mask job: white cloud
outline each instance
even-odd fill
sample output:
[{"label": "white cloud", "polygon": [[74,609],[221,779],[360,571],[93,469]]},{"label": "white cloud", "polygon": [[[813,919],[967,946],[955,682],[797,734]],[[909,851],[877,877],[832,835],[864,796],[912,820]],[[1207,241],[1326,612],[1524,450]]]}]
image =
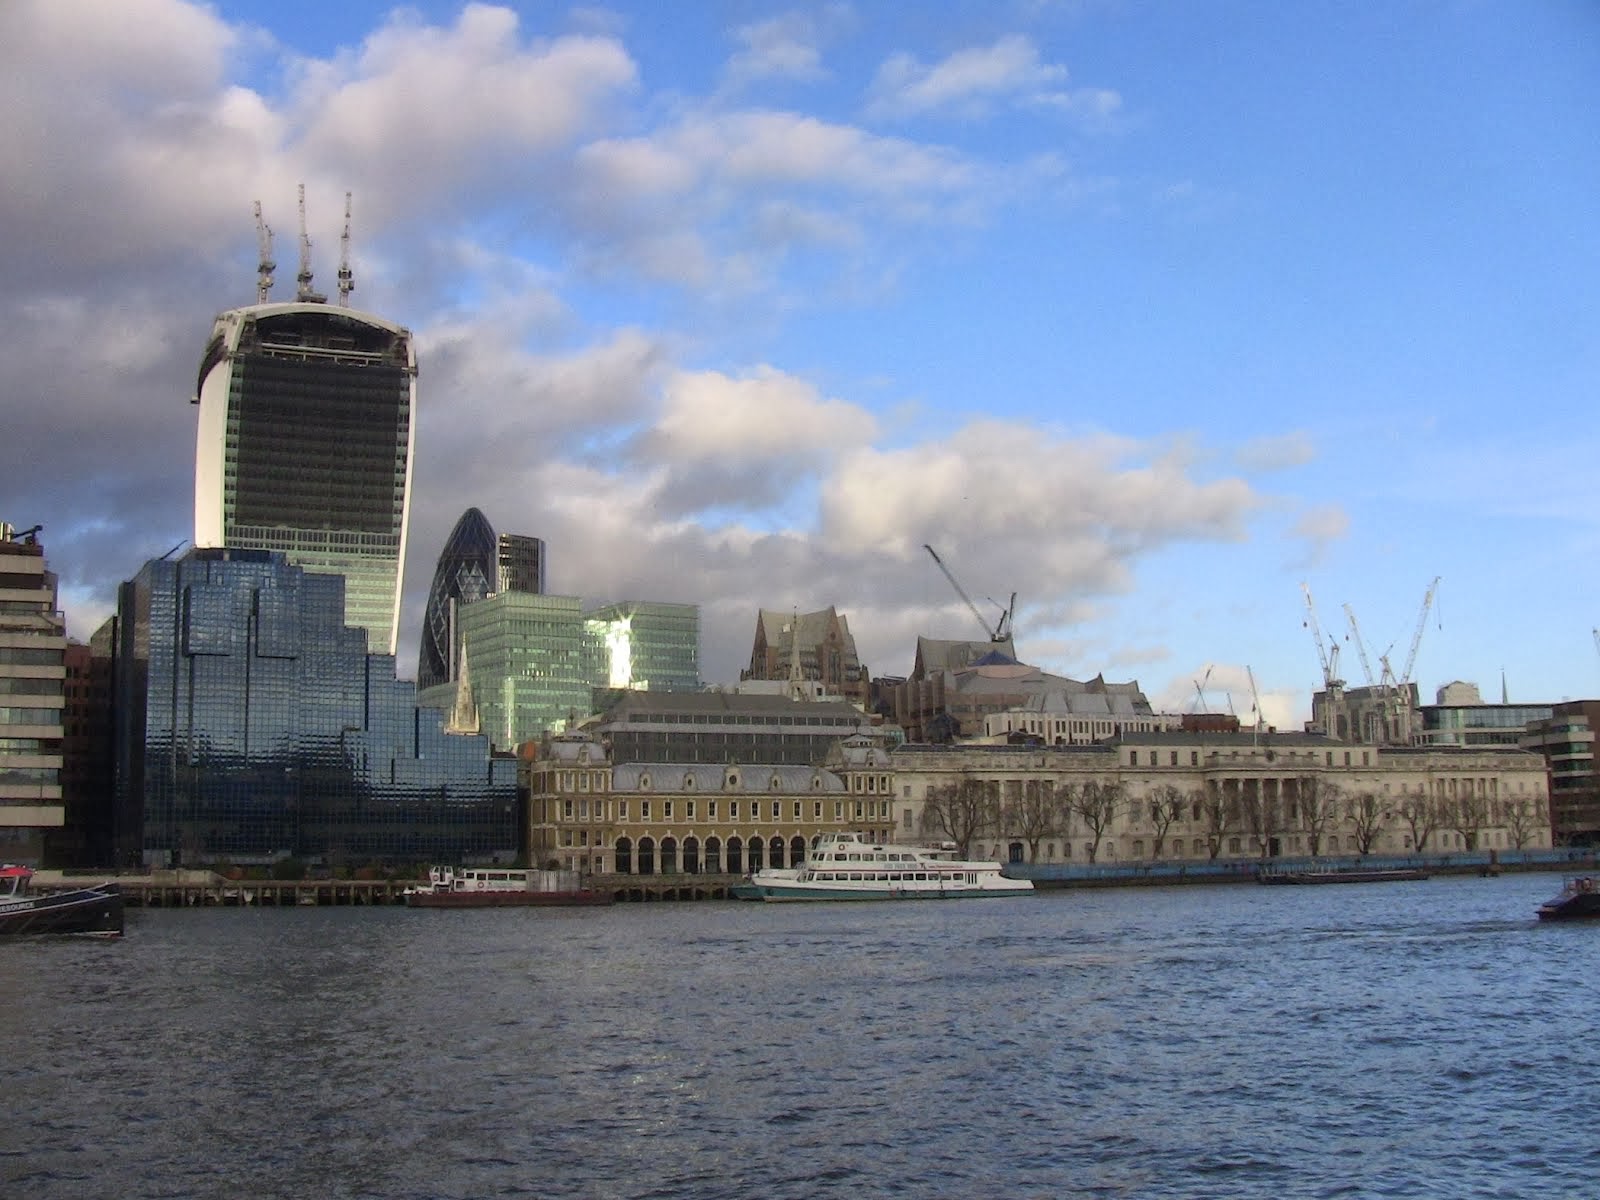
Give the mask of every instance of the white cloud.
[{"label": "white cloud", "polygon": [[1292,537],[1302,540],[1306,543],[1305,557],[1296,565],[1309,566],[1319,562],[1333,542],[1348,536],[1350,521],[1347,512],[1338,504],[1327,504],[1306,508],[1295,521],[1290,531]]},{"label": "white cloud", "polygon": [[999,105],[1047,107],[1084,119],[1102,120],[1116,113],[1122,101],[1116,92],[1104,89],[1067,90],[1068,71],[1064,66],[1043,62],[1032,40],[1019,34],[1001,36],[991,45],[960,50],[937,63],[926,64],[908,53],[895,54],[881,65],[869,91],[868,113],[878,118],[904,118],[935,112],[948,112],[967,117],[986,116]]},{"label": "white cloud", "polygon": [[820,31],[815,17],[811,13],[792,12],[742,26],[733,31],[742,48],[730,58],[725,74],[729,87],[738,87],[757,80],[774,78],[808,81],[824,77],[819,43]]},{"label": "white cloud", "polygon": [[1282,470],[1303,465],[1316,459],[1316,448],[1310,436],[1302,430],[1278,435],[1265,435],[1249,440],[1236,450],[1234,457],[1240,469],[1259,472]]}]

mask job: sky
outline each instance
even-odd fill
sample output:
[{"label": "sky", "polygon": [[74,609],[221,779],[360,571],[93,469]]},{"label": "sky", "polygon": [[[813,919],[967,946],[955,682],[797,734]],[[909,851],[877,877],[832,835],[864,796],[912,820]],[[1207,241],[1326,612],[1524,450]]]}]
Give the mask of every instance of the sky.
[{"label": "sky", "polygon": [[[1346,605],[1375,672],[1410,661],[1425,702],[1451,679],[1530,704],[1600,695],[1596,382],[1600,377],[1600,7],[1589,0],[950,0],[944,3],[369,3],[364,0],[9,0],[0,7],[0,406],[0,518],[41,532],[73,637],[87,640],[141,564],[192,537],[196,368],[215,313],[255,301],[256,201],[275,233],[276,298],[292,298],[301,183],[318,286],[332,291],[348,191],[356,305],[414,330],[422,369],[399,673],[413,676],[422,603],[445,536],[470,505],[500,530],[547,540],[550,591],[599,601],[660,600],[700,605],[703,677],[729,684],[748,661],[758,609],[839,609],[873,675],[908,674],[918,636],[982,639],[1014,592],[1018,656],[1072,678],[1137,679],[1159,710],[1252,712],[1297,729],[1323,676],[1306,597],[1348,683],[1366,683]],[[974,616],[924,547],[930,544],[975,603]]]}]

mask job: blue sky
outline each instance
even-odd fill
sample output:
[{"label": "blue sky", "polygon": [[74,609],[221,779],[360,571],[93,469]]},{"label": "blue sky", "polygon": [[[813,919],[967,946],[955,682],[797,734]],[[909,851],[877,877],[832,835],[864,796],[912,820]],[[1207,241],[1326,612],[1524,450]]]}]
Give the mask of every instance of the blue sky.
[{"label": "blue sky", "polygon": [[[419,601],[446,533],[465,506],[550,543],[552,590],[604,600],[651,598],[700,603],[707,679],[735,679],[761,608],[840,608],[875,674],[909,671],[916,636],[974,636],[978,628],[921,545],[931,542],[981,605],[1017,591],[1021,657],[1074,677],[1137,678],[1164,707],[1187,707],[1210,666],[1209,705],[1249,712],[1248,665],[1271,721],[1297,726],[1321,677],[1300,585],[1310,584],[1325,634],[1343,643],[1351,604],[1371,655],[1404,662],[1430,580],[1442,577],[1413,672],[1424,694],[1455,678],[1528,702],[1600,693],[1594,419],[1600,266],[1600,8],[1584,0],[1381,3],[1147,2],[509,5],[20,0],[0,11],[6,174],[0,209],[17,251],[0,264],[9,436],[0,446],[0,518],[44,526],[75,636],[88,637],[120,581],[192,531],[193,372],[213,313],[253,299],[254,200],[277,231],[278,280],[293,279],[295,184],[306,183],[315,268],[331,281],[345,190],[354,193],[356,303],[415,328],[422,347],[421,412],[402,672],[413,670]],[[1342,673],[1363,682],[1353,645]]]}]

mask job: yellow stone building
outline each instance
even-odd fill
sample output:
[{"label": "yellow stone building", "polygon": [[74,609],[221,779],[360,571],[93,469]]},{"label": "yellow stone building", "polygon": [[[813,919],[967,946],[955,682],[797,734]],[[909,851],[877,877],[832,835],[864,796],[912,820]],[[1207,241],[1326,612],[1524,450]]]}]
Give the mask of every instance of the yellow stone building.
[{"label": "yellow stone building", "polygon": [[527,838],[530,862],[595,875],[738,875],[767,866],[788,866],[803,860],[813,836],[828,831],[858,830],[886,840],[892,831],[892,775],[886,753],[858,738],[855,753],[825,768],[760,764],[611,763],[604,745],[582,734],[552,737],[522,763],[528,817]]}]

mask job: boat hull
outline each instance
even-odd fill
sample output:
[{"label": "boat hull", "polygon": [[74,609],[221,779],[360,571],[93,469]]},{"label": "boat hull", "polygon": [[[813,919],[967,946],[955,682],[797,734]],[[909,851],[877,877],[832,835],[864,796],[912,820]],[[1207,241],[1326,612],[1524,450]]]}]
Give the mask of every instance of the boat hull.
[{"label": "boat hull", "polygon": [[1600,918],[1600,886],[1591,877],[1568,881],[1559,895],[1541,905],[1537,911],[1538,918],[1542,920],[1579,920]]},{"label": "boat hull", "polygon": [[420,892],[407,895],[406,900],[408,907],[444,909],[527,907],[605,906],[614,903],[610,893],[587,890],[575,891],[475,891]]},{"label": "boat hull", "polygon": [[1257,875],[1258,882],[1267,885],[1317,885],[1392,882],[1424,880],[1429,878],[1429,872],[1420,869],[1394,868],[1392,869],[1268,872]]},{"label": "boat hull", "polygon": [[826,884],[808,885],[796,883],[763,883],[755,881],[746,881],[732,887],[731,893],[736,899],[771,902],[943,900],[1004,898],[1034,895],[1032,886],[980,888],[830,887]]},{"label": "boat hull", "polygon": [[36,894],[0,902],[0,936],[47,935],[74,935],[104,937],[120,937],[124,930],[124,898],[113,885],[64,892]]}]

